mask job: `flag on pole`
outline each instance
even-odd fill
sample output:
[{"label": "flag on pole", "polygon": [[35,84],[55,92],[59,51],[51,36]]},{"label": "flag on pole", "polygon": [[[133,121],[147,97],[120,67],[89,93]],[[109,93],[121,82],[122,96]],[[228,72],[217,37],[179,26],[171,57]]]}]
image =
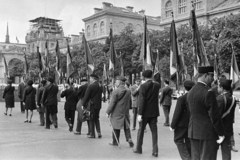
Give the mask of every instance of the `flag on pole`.
[{"label": "flag on pole", "polygon": [[67,75],[66,76],[68,80],[74,72],[74,69],[72,61],[72,57],[71,56],[69,44],[67,42]]},{"label": "flag on pole", "polygon": [[117,65],[116,52],[114,47],[113,34],[112,28],[110,28],[110,33],[109,37],[110,41],[110,53],[109,66],[109,70],[113,69],[112,70],[114,71]]},{"label": "flag on pole", "polygon": [[49,57],[48,44],[48,39],[45,43],[45,65],[44,63],[45,69],[49,71]]},{"label": "flag on pole", "polygon": [[29,68],[27,60],[26,53],[24,52],[25,65],[24,72],[27,77],[28,77],[27,74],[28,76],[28,72]]},{"label": "flag on pole", "polygon": [[234,91],[239,85],[240,87],[240,79],[239,70],[236,59],[234,50],[232,53],[231,65],[230,72],[230,80],[232,80],[233,88]]},{"label": "flag on pole", "polygon": [[61,69],[60,66],[60,52],[58,40],[57,39],[55,51],[56,51],[56,60],[55,75],[55,82],[58,83],[61,75],[60,70]]},{"label": "flag on pole", "polygon": [[10,77],[8,67],[5,56],[3,55],[4,64],[5,72],[6,77],[9,78]]},{"label": "flag on pole", "polygon": [[214,79],[217,80],[218,78],[218,67],[217,56],[215,53],[214,58]]},{"label": "flag on pole", "polygon": [[155,64],[154,75],[154,80],[156,80],[161,86],[161,78],[159,66],[160,63],[159,58],[159,54],[157,50],[157,56]]},{"label": "flag on pole", "polygon": [[104,81],[105,80],[107,79],[107,77],[106,64],[104,62],[103,71],[103,83]]},{"label": "flag on pole", "polygon": [[40,73],[44,68],[45,70],[44,63],[43,64],[44,60],[43,59],[40,52],[39,51],[39,46],[37,46],[38,62],[39,64]]},{"label": "flag on pole", "polygon": [[94,63],[90,48],[89,47],[88,42],[87,42],[84,34],[83,33],[83,38],[84,48],[86,60],[86,62],[91,71],[90,70],[89,74],[93,73],[94,69]]},{"label": "flag on pole", "polygon": [[143,37],[141,49],[140,58],[141,59],[143,60],[143,69],[146,70],[150,69],[151,70],[153,69],[152,60],[150,47],[151,45],[150,46],[150,41],[147,28],[147,20],[146,16],[144,16],[143,21],[144,28]]}]

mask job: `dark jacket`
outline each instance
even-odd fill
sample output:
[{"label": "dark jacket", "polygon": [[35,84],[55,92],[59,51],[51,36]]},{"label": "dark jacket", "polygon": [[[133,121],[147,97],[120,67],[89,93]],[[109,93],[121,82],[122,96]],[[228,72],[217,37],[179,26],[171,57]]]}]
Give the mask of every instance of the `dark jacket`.
[{"label": "dark jacket", "polygon": [[87,82],[86,84],[80,86],[77,91],[77,95],[78,99],[83,99],[88,86]]},{"label": "dark jacket", "polygon": [[[233,106],[230,111],[229,114],[228,114],[223,118],[222,118],[224,129],[227,137],[228,136],[232,136],[233,134],[233,126],[235,114],[236,102],[236,100],[233,104]],[[233,99],[233,98],[230,93],[226,93],[223,95],[219,95],[217,98],[219,109],[221,116],[227,111],[228,111],[231,106]],[[225,103],[224,97],[225,95],[226,101]]]},{"label": "dark jacket", "polygon": [[18,96],[20,99],[20,101],[23,97],[23,93],[26,86],[24,83],[20,83],[18,87]]},{"label": "dark jacket", "polygon": [[160,104],[170,106],[172,105],[172,99],[171,94],[172,96],[173,90],[168,86],[167,86],[163,88],[161,93],[160,100]]},{"label": "dark jacket", "polygon": [[159,95],[159,91],[160,87],[159,83],[155,82],[151,81],[153,80],[148,80],[148,81],[144,83],[140,86],[139,95],[139,107],[138,114],[143,116],[141,117],[145,118],[158,117],[159,115],[158,99]]},{"label": "dark jacket", "polygon": [[42,101],[43,105],[45,106],[49,105],[53,105],[57,106],[58,104],[57,96],[58,92],[58,86],[51,84],[50,84],[46,86],[43,92]]},{"label": "dark jacket", "polygon": [[39,107],[39,112],[40,112],[44,113],[45,111],[45,110],[44,106],[40,105],[42,104],[42,98],[43,92],[45,87],[43,86],[42,86],[38,89],[37,94],[37,104]]},{"label": "dark jacket", "polygon": [[76,106],[78,101],[77,92],[71,87],[68,89],[67,89],[61,93],[61,97],[64,98],[62,97],[66,97],[66,101],[64,107],[65,110],[76,110]]},{"label": "dark jacket", "polygon": [[36,102],[35,97],[36,99],[35,95],[36,97],[36,90],[35,88],[31,86],[27,86],[24,90],[23,97],[22,101],[25,103],[25,109],[28,110],[35,110],[36,108]]},{"label": "dark jacket", "polygon": [[14,87],[9,85],[10,86],[6,86],[3,93],[3,97],[1,97],[5,99],[6,107],[11,108],[15,107],[14,106],[14,94],[15,88]]},{"label": "dark jacket", "polygon": [[93,83],[88,86],[82,102],[82,104],[85,108],[88,106],[86,106],[90,99],[91,99],[94,104],[93,107],[93,109],[101,109],[102,103],[101,104],[102,96],[102,87],[97,81]]},{"label": "dark jacket", "polygon": [[180,96],[177,100],[177,102],[173,116],[171,124],[171,128],[174,129],[176,129],[178,127],[186,127],[187,129],[189,122],[189,113],[187,101],[187,93],[182,96]]},{"label": "dark jacket", "polygon": [[210,90],[208,92],[208,87],[204,84],[200,82],[199,82],[188,92],[187,99],[187,100],[190,112],[190,118],[188,130],[188,134],[189,138],[191,138],[201,140],[217,140],[219,136],[223,136],[224,134],[224,130],[223,125],[218,107],[217,101],[214,92]]}]

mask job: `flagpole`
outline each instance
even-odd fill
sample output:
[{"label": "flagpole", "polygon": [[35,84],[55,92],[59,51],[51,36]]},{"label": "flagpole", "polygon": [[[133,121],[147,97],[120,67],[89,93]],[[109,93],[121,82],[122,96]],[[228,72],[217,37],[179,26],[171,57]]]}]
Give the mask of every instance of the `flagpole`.
[{"label": "flagpole", "polygon": [[[88,84],[90,84],[89,72],[89,68],[87,62],[87,54],[85,50],[85,55],[86,67],[86,71]],[[82,29],[83,36],[85,36],[84,29]],[[86,43],[85,40],[84,43]]]}]

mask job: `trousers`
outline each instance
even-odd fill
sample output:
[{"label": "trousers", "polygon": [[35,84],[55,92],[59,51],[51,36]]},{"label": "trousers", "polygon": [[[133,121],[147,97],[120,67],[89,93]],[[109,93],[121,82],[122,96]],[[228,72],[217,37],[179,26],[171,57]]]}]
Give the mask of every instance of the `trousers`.
[{"label": "trousers", "polygon": [[74,123],[75,115],[75,110],[65,110],[65,119],[67,122],[67,123],[72,125],[73,127]]},{"label": "trousers", "polygon": [[93,137],[95,137],[95,128],[96,126],[96,130],[98,134],[101,134],[100,123],[99,119],[100,109],[94,109],[94,111],[91,116],[90,121],[90,135]]},{"label": "trousers", "polygon": [[21,112],[25,112],[25,106],[21,100],[20,102],[20,106]]},{"label": "trousers", "polygon": [[226,136],[224,140],[221,144],[222,159],[223,160],[231,160],[231,150],[232,146],[231,141],[231,136]]},{"label": "trousers", "polygon": [[[113,144],[117,144],[117,141],[119,142],[120,134],[120,129],[114,129],[114,132],[113,134],[112,132]],[[125,121],[124,123],[124,130],[125,136],[127,143],[130,139],[131,141],[131,135],[130,128],[129,126],[127,130],[126,124],[127,125]],[[115,133],[116,137],[115,139],[114,133]],[[117,137],[117,140],[116,139]]]},{"label": "trousers", "polygon": [[171,106],[165,105],[161,106],[163,107],[163,110],[165,118],[165,124],[168,125],[169,125],[169,117]]},{"label": "trousers", "polygon": [[40,123],[41,125],[45,125],[45,120],[44,113],[43,112],[39,112]]},{"label": "trousers", "polygon": [[138,108],[136,107],[131,108],[133,109],[133,129],[137,128],[136,127],[136,122],[137,118]]},{"label": "trousers", "polygon": [[50,128],[51,121],[50,120],[50,115],[52,119],[52,124],[53,122],[54,126],[58,126],[58,122],[57,113],[56,112],[52,112],[52,106],[46,106],[45,108],[46,118],[45,116],[46,120],[46,127],[49,127]]}]

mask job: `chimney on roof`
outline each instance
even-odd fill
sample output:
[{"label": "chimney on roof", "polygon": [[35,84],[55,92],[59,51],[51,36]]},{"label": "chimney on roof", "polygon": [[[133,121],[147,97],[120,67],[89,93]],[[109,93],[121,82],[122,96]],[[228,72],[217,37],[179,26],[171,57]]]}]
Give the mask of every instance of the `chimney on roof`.
[{"label": "chimney on roof", "polygon": [[100,8],[94,8],[94,12],[95,14],[100,12],[101,11],[103,10]]},{"label": "chimney on roof", "polygon": [[134,7],[130,6],[126,6],[126,8],[127,10],[132,12]]},{"label": "chimney on roof", "polygon": [[112,5],[113,4],[106,2],[101,3],[103,4],[103,9],[107,9],[111,7]]},{"label": "chimney on roof", "polygon": [[144,11],[143,9],[138,12],[142,15],[146,14],[145,13],[145,9]]}]

